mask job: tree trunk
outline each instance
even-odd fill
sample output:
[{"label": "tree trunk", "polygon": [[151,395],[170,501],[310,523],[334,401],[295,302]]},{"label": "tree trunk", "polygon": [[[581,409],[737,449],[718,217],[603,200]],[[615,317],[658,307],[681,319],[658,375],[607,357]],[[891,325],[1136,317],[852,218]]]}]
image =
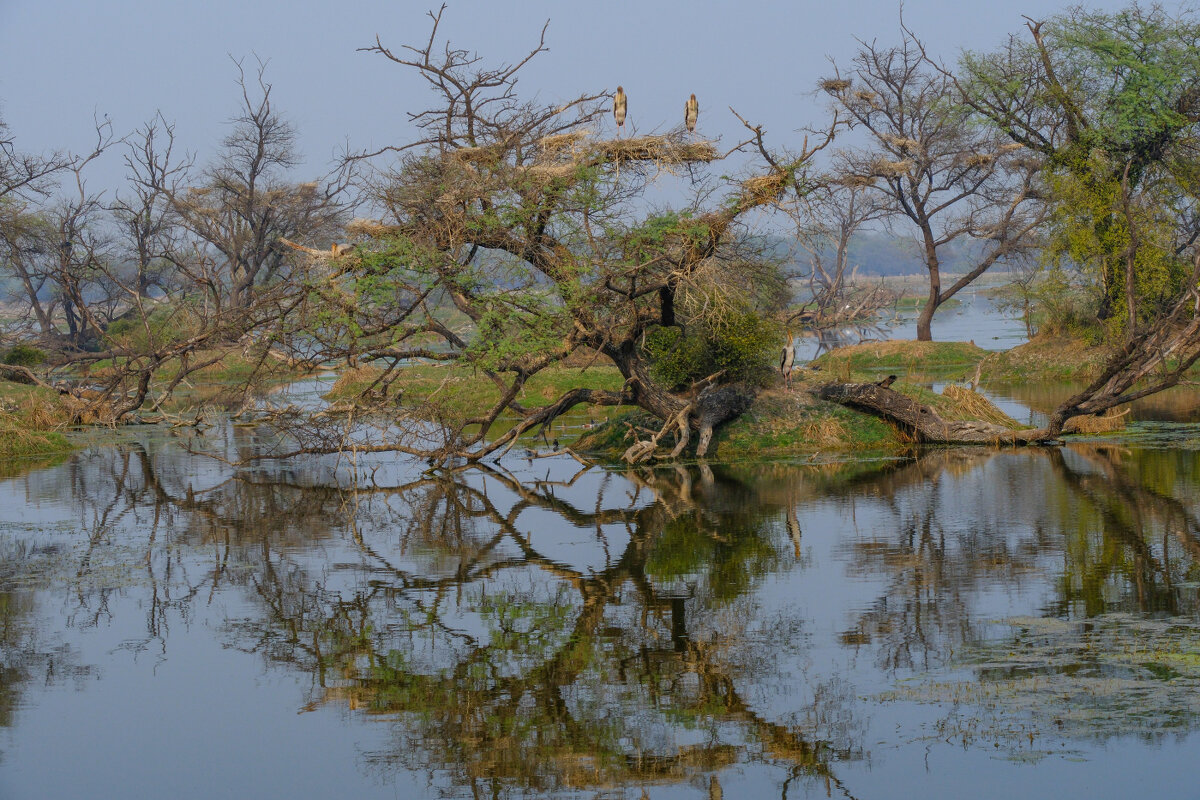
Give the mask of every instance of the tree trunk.
[{"label": "tree trunk", "polygon": [[715,427],[736,418],[745,412],[753,402],[754,394],[743,386],[729,386],[711,387],[701,392],[696,403],[696,411],[692,418],[699,432],[696,455],[701,458],[707,455]]},{"label": "tree trunk", "polygon": [[932,341],[931,325],[933,316],[938,306],[938,295],[941,290],[934,288],[931,282],[930,294],[917,320],[917,341]]},{"label": "tree trunk", "polygon": [[934,314],[941,301],[941,288],[940,265],[937,253],[935,240],[931,229],[928,224],[922,224],[926,265],[929,276],[929,291],[926,302],[917,320],[917,341],[932,341],[931,325]]},{"label": "tree trunk", "polygon": [[819,386],[814,393],[822,399],[874,414],[898,426],[921,443],[956,444],[1025,444],[1046,438],[1041,430],[1014,431],[1002,426],[977,420],[967,421],[944,420],[930,407],[894,390],[871,383],[835,383]]},{"label": "tree trunk", "polygon": [[633,403],[666,422],[690,405],[694,406],[688,414],[688,426],[699,433],[696,455],[701,458],[707,454],[715,428],[739,416],[749,408],[755,396],[753,391],[741,385],[706,386],[692,399],[668,391],[650,377],[646,364],[637,352],[635,343],[627,341],[618,347],[608,347],[603,350],[614,362],[630,387]]}]

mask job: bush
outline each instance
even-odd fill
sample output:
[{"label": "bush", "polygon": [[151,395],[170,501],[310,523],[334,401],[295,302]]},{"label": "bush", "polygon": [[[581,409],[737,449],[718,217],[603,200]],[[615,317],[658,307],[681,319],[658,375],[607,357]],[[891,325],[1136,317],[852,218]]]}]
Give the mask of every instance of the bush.
[{"label": "bush", "polygon": [[19,344],[9,350],[4,356],[2,360],[5,365],[29,367],[37,366],[45,362],[47,358],[45,353],[39,349],[31,346]]},{"label": "bush", "polygon": [[685,389],[690,383],[722,370],[721,383],[744,383],[764,386],[773,374],[776,359],[783,342],[784,335],[780,324],[751,310],[731,312],[716,324],[692,325],[686,332],[676,327],[654,329],[646,335],[645,350],[651,362],[654,377],[675,389]]}]

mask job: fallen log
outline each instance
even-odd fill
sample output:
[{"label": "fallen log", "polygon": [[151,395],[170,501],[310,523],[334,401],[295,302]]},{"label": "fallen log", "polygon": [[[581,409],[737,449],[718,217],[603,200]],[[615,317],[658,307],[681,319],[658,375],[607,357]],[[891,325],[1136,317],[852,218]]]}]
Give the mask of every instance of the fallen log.
[{"label": "fallen log", "polygon": [[824,400],[837,403],[875,415],[897,426],[920,443],[951,444],[1026,444],[1040,442],[1047,439],[1045,429],[1014,430],[1004,426],[980,420],[945,420],[931,407],[901,393],[876,383],[829,383],[815,388],[814,394]]}]

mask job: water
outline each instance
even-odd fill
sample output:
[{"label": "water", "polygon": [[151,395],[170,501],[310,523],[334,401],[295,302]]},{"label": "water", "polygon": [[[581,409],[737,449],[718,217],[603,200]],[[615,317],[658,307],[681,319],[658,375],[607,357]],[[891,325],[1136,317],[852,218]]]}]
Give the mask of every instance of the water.
[{"label": "water", "polygon": [[[975,289],[966,289],[954,298],[960,302],[954,305],[941,307],[935,314],[932,325],[932,334],[935,341],[971,341],[984,350],[1007,350],[1029,341],[1026,328],[1018,316],[998,309],[991,297]],[[918,311],[887,312],[874,323],[820,332],[818,335],[802,336],[797,340],[796,358],[800,361],[810,360],[833,348],[875,340],[915,340]]]},{"label": "water", "polygon": [[513,460],[487,468],[434,476],[383,460],[373,490],[352,491],[346,465],[320,461],[239,471],[186,453],[159,431],[134,444],[93,448],[0,484],[0,795],[6,798],[256,797],[517,797],[640,798],[775,797],[1065,797],[1192,796],[1200,741],[1200,432],[1179,425],[1142,444],[1075,444],[1061,449],[937,450],[916,458],[811,465],[773,464],[629,470],[584,469],[569,459]]}]

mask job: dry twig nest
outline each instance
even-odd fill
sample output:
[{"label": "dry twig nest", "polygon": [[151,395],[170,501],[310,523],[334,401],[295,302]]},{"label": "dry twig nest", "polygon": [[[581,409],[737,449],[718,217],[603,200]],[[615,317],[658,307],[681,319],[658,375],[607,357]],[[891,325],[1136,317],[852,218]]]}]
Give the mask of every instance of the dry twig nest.
[{"label": "dry twig nest", "polygon": [[880,136],[886,144],[902,152],[917,152],[920,148],[920,143],[916,140],[907,137],[889,134],[884,133]]},{"label": "dry twig nest", "polygon": [[824,91],[832,93],[836,93],[844,91],[851,86],[851,81],[846,79],[829,79],[825,80],[820,83],[820,88]]},{"label": "dry twig nest", "polygon": [[912,168],[914,163],[911,159],[907,159],[900,161],[892,161],[880,159],[872,163],[870,167],[872,175],[881,177],[890,178],[898,177],[908,173]]}]

